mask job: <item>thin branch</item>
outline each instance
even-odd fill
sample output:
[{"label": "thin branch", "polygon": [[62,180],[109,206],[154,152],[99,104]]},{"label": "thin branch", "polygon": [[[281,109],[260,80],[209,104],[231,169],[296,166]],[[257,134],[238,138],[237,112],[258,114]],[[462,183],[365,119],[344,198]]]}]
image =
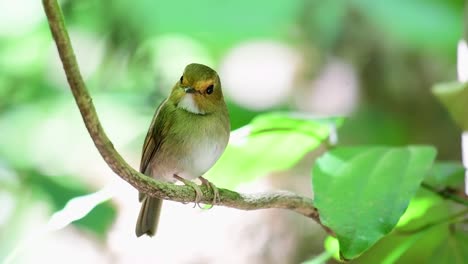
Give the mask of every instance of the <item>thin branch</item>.
[{"label": "thin branch", "polygon": [[446,188],[439,190],[436,188],[424,182],[420,185],[424,188],[444,198],[445,199],[451,200],[455,202],[463,205],[468,206],[468,200],[464,194],[457,195],[454,191],[448,188]]},{"label": "thin branch", "polygon": [[[396,231],[397,234],[404,235],[411,235],[422,232],[429,229],[442,224],[458,222],[463,221],[466,219],[468,212],[468,208],[457,213],[438,220],[428,223],[416,228],[408,230],[404,230],[398,229]],[[461,217],[465,217],[464,218],[463,220],[458,219]]]},{"label": "thin branch", "polygon": [[[179,186],[164,182],[157,181],[133,169],[121,156],[116,150],[102,128],[90,95],[80,73],[65,25],[61,9],[56,0],[43,0],[43,4],[50,28],[58,50],[68,82],[87,129],[94,143],[101,155],[112,170],[118,175],[138,190],[151,196],[184,203],[195,201],[195,193],[192,188],[185,186]],[[313,205],[312,199],[300,196],[294,193],[282,191],[254,194],[243,194],[219,188],[220,200],[218,205],[245,210],[252,210],[272,208],[288,209],[313,219],[320,224],[318,211]],[[204,195],[201,202],[210,203],[213,199],[213,193],[204,186],[200,186]],[[332,233],[330,229],[322,225],[327,232]]]}]

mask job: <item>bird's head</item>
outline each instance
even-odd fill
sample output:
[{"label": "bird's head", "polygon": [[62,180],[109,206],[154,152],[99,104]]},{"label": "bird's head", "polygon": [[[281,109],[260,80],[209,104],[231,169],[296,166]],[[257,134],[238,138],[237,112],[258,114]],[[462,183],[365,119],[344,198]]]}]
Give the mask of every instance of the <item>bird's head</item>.
[{"label": "bird's head", "polygon": [[182,75],[173,88],[169,99],[180,108],[195,114],[209,114],[221,110],[225,105],[221,87],[220,79],[216,71],[207,66],[200,64],[193,63],[188,65],[187,65]]}]

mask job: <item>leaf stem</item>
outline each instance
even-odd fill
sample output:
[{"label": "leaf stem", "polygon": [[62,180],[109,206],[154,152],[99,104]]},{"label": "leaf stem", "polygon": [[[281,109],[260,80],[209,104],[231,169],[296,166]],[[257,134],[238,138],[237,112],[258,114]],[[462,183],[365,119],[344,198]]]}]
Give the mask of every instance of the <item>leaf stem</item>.
[{"label": "leaf stem", "polygon": [[448,199],[460,204],[467,206],[468,206],[468,199],[462,196],[463,194],[459,195],[455,194],[453,190],[446,188],[439,190],[436,188],[424,182],[420,185],[424,188],[446,199]]},{"label": "leaf stem", "polygon": [[[428,223],[416,228],[408,230],[396,230],[397,233],[401,235],[411,235],[422,232],[429,229],[442,224],[462,221],[466,219],[468,213],[468,209],[466,209],[459,212],[444,218]],[[465,217],[465,219],[460,220],[459,217]]]}]

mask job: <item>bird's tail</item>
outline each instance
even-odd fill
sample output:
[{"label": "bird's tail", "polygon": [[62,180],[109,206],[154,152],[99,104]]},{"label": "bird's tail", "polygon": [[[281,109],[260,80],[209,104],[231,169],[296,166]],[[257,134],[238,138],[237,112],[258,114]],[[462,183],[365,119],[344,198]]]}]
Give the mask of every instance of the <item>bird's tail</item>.
[{"label": "bird's tail", "polygon": [[142,205],[140,211],[136,225],[136,229],[135,230],[137,238],[141,236],[146,233],[148,236],[153,236],[156,232],[162,205],[162,199],[150,197],[146,195],[142,196],[140,194],[140,201],[142,201]]}]

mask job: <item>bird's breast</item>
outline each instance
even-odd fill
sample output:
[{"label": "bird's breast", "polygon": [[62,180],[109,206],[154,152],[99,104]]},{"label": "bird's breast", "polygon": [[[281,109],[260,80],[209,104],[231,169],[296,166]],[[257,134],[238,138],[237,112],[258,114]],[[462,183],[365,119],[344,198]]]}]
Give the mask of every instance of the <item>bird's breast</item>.
[{"label": "bird's breast", "polygon": [[215,139],[204,139],[195,144],[194,148],[189,155],[192,162],[190,170],[192,174],[196,177],[203,175],[207,171],[214,165],[221,155],[225,147],[225,143],[219,140]]},{"label": "bird's breast", "polygon": [[[154,158],[151,163],[151,176],[167,181],[174,181],[174,174],[184,178],[190,180],[200,177],[212,167],[220,157],[226,148],[229,138],[229,120],[227,116],[219,115],[196,115],[181,109],[173,113],[174,122],[170,132],[164,139]],[[186,124],[190,121],[190,125]]]}]

